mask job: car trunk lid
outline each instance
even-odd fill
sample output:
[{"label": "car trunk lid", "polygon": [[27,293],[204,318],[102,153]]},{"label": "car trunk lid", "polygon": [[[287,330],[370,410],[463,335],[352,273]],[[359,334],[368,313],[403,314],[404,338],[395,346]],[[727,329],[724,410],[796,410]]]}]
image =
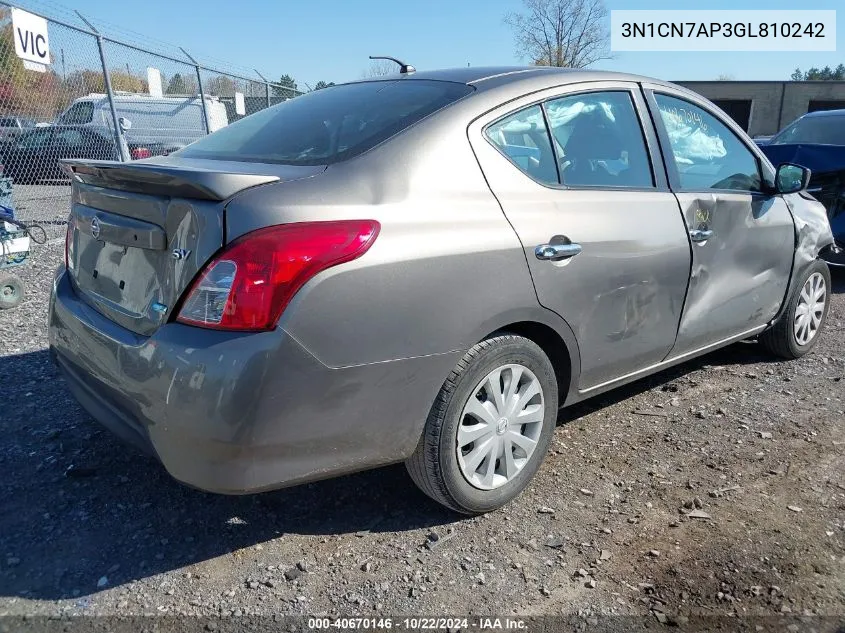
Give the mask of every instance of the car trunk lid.
[{"label": "car trunk lid", "polygon": [[68,269],[74,289],[85,302],[118,324],[140,335],[149,336],[166,321],[180,297],[197,273],[225,242],[224,213],[227,202],[241,191],[267,183],[294,180],[324,172],[325,166],[307,167],[168,158],[124,164],[108,161],[64,161],[64,168],[73,178],[73,190],[68,241]]}]

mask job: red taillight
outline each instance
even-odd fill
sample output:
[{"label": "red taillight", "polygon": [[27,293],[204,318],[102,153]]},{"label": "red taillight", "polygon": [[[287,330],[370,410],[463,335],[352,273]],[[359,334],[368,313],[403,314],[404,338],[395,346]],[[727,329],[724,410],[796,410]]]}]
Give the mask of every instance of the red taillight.
[{"label": "red taillight", "polygon": [[295,223],[257,230],[238,238],[208,263],[194,281],[178,313],[177,322],[217,329],[259,331],[272,330],[295,293],[311,278],[330,267],[358,258],[365,253],[376,239],[380,226],[378,222],[370,220],[338,221]]},{"label": "red taillight", "polygon": [[145,147],[139,147],[130,149],[130,156],[132,160],[137,160],[147,158],[151,158],[152,154],[151,150]]}]

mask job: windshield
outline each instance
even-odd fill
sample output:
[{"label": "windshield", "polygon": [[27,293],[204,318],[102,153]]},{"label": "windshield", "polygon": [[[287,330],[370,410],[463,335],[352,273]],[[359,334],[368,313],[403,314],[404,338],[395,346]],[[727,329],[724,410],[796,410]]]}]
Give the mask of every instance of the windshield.
[{"label": "windshield", "polygon": [[776,136],[771,139],[770,143],[774,145],[783,144],[814,144],[845,145],[845,115],[826,115],[813,117],[803,117],[793,123]]},{"label": "windshield", "polygon": [[465,84],[425,80],[402,79],[393,81],[365,82],[335,86],[315,91],[253,114],[193,143],[174,154],[190,158],[290,164],[295,165],[319,165],[335,163],[366,151],[436,111],[470,93],[473,89]]}]

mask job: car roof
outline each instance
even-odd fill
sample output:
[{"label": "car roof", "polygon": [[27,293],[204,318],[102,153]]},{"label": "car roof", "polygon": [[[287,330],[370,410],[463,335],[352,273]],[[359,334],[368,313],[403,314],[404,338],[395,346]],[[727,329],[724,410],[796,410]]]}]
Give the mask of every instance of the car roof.
[{"label": "car roof", "polygon": [[806,113],[803,117],[813,117],[840,116],[845,116],[845,109],[837,109],[833,110],[823,110]]},{"label": "car roof", "polygon": [[398,79],[438,80],[456,82],[483,88],[488,84],[499,86],[509,83],[513,83],[545,77],[554,85],[587,81],[609,81],[648,82],[668,85],[672,84],[651,78],[632,74],[588,69],[561,68],[545,66],[487,66],[418,71],[404,75],[396,73],[372,78],[365,78],[352,83],[371,81],[394,81]]}]

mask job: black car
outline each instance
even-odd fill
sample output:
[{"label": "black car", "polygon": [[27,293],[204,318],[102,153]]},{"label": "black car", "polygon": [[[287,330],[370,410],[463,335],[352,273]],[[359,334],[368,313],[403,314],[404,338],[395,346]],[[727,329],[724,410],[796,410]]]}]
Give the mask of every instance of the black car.
[{"label": "black car", "polygon": [[[15,142],[4,149],[2,157],[5,175],[18,183],[31,183],[41,180],[64,179],[65,176],[58,163],[62,158],[120,160],[120,153],[112,132],[107,129],[100,130],[79,126],[50,126],[36,128],[21,134]],[[167,153],[161,144],[148,144],[128,143],[127,150],[129,157],[134,160]]]},{"label": "black car", "polygon": [[0,146],[14,142],[16,138],[26,131],[35,127],[35,122],[31,119],[23,117],[9,116],[0,117]]}]

